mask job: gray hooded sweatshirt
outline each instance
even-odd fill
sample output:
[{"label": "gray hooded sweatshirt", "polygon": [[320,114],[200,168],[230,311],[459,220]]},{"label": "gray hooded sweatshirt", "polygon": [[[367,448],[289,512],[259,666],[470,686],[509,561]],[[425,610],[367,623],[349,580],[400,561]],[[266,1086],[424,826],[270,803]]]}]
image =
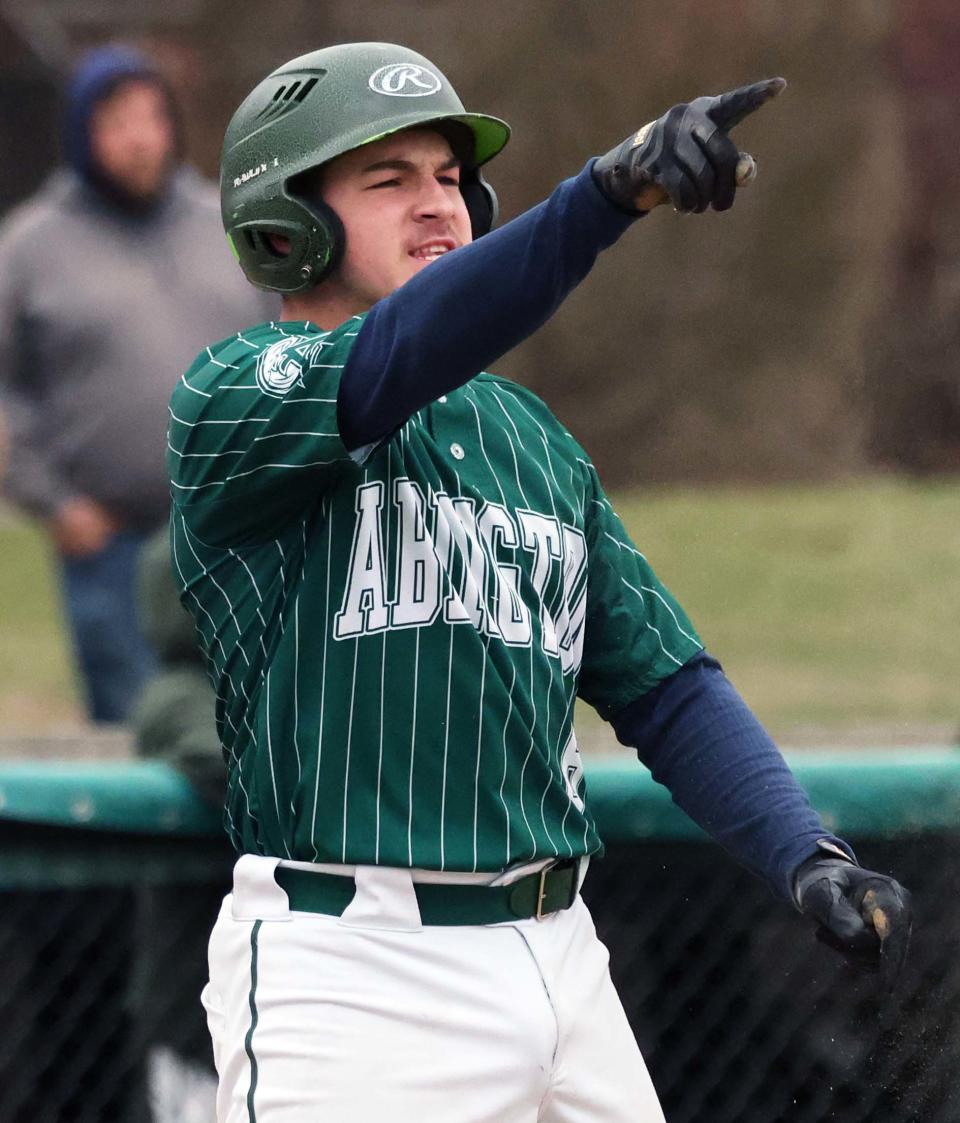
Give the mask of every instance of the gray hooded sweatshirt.
[{"label": "gray hooded sweatshirt", "polygon": [[98,501],[125,526],[145,530],[167,519],[169,491],[164,462],[169,401],[174,385],[203,347],[277,314],[277,301],[251,288],[231,254],[222,229],[216,190],[190,169],[177,170],[162,200],[147,214],[136,214],[118,206],[88,178],[69,168],[55,174],[35,196],[13,212],[0,229],[0,405],[9,430],[10,448],[4,491],[17,505],[39,517],[49,516],[69,497],[84,496]]}]

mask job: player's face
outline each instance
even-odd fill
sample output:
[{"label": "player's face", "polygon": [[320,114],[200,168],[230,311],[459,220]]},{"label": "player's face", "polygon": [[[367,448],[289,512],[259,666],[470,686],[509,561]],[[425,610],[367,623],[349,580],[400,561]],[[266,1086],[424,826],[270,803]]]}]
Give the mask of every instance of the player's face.
[{"label": "player's face", "polygon": [[90,143],[93,159],[100,170],[133,197],[147,199],[155,195],[162,189],[171,168],[175,149],[175,130],[165,95],[153,82],[131,78],[95,106],[90,121]]},{"label": "player's face", "polygon": [[322,196],[343,222],[347,242],[341,266],[323,287],[339,289],[337,295],[354,311],[364,311],[445,253],[472,241],[470,217],[459,189],[460,167],[446,138],[426,128],[399,133],[345,154],[326,167],[322,182]]}]

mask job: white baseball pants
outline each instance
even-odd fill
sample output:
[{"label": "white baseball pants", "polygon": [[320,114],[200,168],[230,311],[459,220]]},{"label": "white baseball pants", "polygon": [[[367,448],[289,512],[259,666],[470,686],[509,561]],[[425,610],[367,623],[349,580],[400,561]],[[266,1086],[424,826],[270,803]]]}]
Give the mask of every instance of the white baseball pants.
[{"label": "white baseball pants", "polygon": [[410,870],[358,867],[356,895],[341,918],[292,911],[272,875],[278,860],[247,855],[235,867],[233,893],[226,898],[210,940],[210,980],[203,994],[219,1077],[217,1123],[664,1123],[664,1116],[608,972],[608,956],[582,900],[548,918],[485,926],[421,926]]}]

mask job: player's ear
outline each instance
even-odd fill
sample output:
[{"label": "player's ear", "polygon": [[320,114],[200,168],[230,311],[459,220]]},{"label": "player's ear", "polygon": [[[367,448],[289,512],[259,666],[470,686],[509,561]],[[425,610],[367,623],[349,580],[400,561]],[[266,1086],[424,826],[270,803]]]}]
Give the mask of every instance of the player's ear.
[{"label": "player's ear", "polygon": [[287,236],[273,233],[267,233],[265,237],[272,251],[281,257],[288,257],[291,251],[291,244],[290,240]]}]

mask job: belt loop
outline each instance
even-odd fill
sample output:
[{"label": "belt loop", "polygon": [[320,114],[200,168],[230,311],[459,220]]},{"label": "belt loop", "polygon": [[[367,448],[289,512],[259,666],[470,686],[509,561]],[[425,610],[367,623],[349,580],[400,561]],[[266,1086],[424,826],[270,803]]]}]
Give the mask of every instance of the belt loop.
[{"label": "belt loop", "polygon": [[291,921],[288,896],[277,883],[274,874],[280,859],[261,855],[245,854],[240,856],[234,866],[231,911],[232,917],[237,920]]},{"label": "belt loop", "polygon": [[535,916],[538,921],[544,920],[546,914],[543,913],[543,905],[546,898],[546,883],[547,873],[553,867],[545,867],[539,874],[539,878],[537,890],[537,896]]},{"label": "belt loop", "polygon": [[340,923],[349,927],[375,928],[397,931],[421,931],[423,927],[410,869],[395,867],[357,866],[354,877],[356,888],[354,898],[341,915]]}]

